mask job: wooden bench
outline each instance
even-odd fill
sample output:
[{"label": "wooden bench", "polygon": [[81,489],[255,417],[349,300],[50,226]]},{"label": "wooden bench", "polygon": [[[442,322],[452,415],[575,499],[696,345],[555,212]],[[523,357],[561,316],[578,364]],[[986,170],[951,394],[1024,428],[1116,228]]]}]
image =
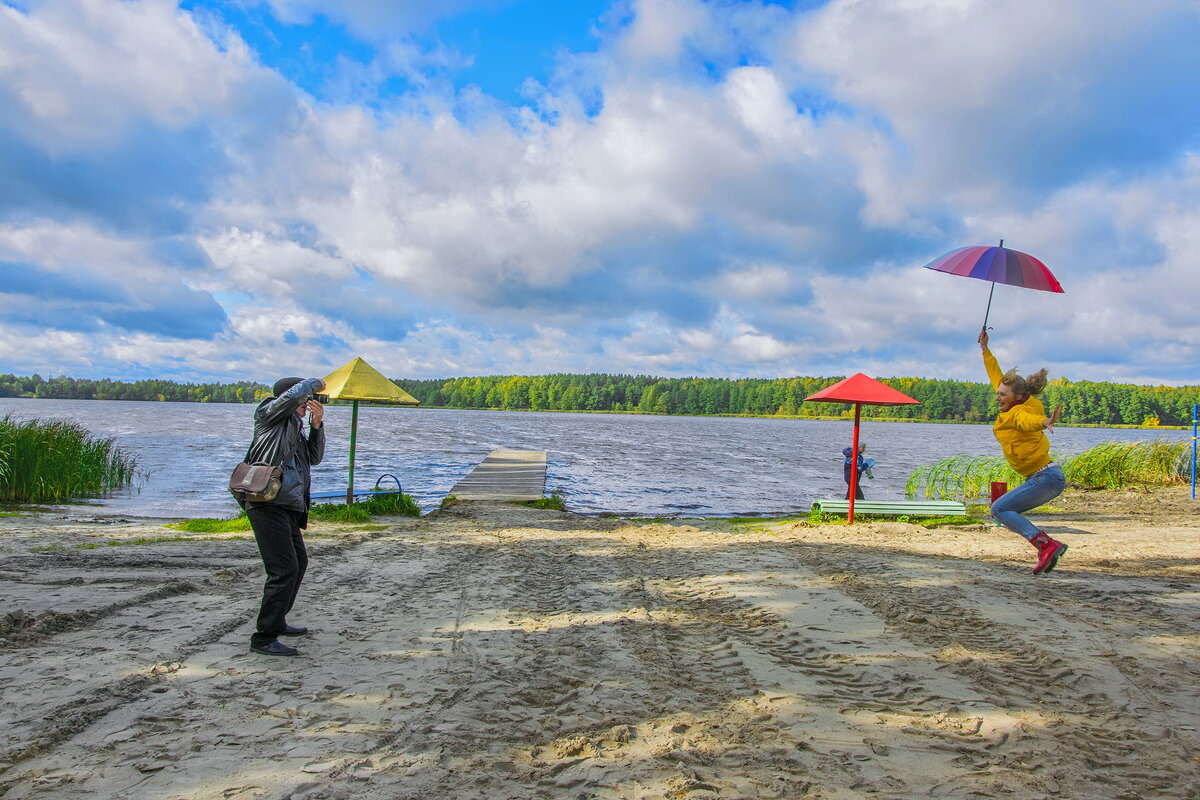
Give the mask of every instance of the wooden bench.
[{"label": "wooden bench", "polygon": [[[955,501],[923,501],[915,500],[885,501],[855,500],[855,515],[898,516],[962,516],[966,514],[966,509],[963,503]],[[849,501],[845,499],[816,500],[812,506],[812,511],[820,513],[839,514],[849,514]]]},{"label": "wooden bench", "polygon": [[[398,478],[391,474],[383,474],[377,480],[373,489],[357,489],[353,490],[352,496],[356,498],[363,497],[367,498],[378,495],[402,494],[402,487]],[[348,492],[344,489],[318,492],[311,492],[310,496],[313,500],[333,498],[345,498]],[[396,484],[394,489],[383,489],[380,484],[388,478]]]}]

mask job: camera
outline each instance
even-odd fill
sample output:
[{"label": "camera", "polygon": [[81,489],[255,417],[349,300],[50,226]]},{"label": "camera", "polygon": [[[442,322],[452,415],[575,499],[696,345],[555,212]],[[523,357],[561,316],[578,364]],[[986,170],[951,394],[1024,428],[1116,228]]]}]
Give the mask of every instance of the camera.
[{"label": "camera", "polygon": [[312,399],[324,405],[330,404],[330,396],[325,394],[315,393],[312,395]]}]

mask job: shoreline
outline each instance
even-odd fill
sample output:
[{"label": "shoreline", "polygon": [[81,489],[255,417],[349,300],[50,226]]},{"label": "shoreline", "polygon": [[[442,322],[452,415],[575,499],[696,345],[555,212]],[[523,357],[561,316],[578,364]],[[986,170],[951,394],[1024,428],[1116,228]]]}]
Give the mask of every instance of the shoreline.
[{"label": "shoreline", "polygon": [[[196,519],[228,520],[237,518],[240,514],[223,517],[150,516],[115,512],[102,513],[106,506],[84,502],[77,505],[39,506],[0,505],[0,520],[15,518],[51,521],[80,525],[118,525],[122,524],[166,526]],[[583,519],[633,524],[646,524],[655,522],[718,523],[754,522],[771,523],[808,521],[811,508],[777,512],[716,514],[704,516],[691,516],[684,513],[673,515],[626,512],[594,512],[574,511],[568,506],[564,513]],[[1061,496],[1040,510],[1042,515],[1061,513],[1061,509],[1070,509],[1070,513],[1086,515],[1093,498],[1117,495],[1127,498],[1189,495],[1184,499],[1195,506],[1196,513],[1200,516],[1200,499],[1190,500],[1190,483],[1169,486],[1133,486],[1122,489],[1105,489],[1067,488]],[[443,505],[423,512],[420,517],[379,517],[384,520],[402,519],[427,520],[446,510]],[[972,516],[971,509],[987,507],[987,497],[981,496],[965,503],[968,516]],[[527,506],[521,501],[495,501],[501,504],[519,508]],[[888,520],[859,514],[866,524]],[[984,511],[973,515],[984,521],[990,521],[990,516]],[[332,524],[314,521],[309,526],[318,528]],[[202,536],[207,534],[180,532],[184,536]],[[822,525],[845,524],[841,521],[816,523]],[[923,522],[918,516],[913,521],[917,526]],[[478,501],[455,501],[452,505]],[[1137,514],[1152,513],[1140,509]]]},{"label": "shoreline", "polygon": [[[677,414],[622,410],[558,409],[505,409],[478,407],[421,406],[416,408],[433,411],[477,411],[511,413],[526,413],[620,415],[655,417],[677,417],[707,419],[712,418],[837,421],[853,422],[853,413],[812,415],[753,414],[745,413]],[[1060,422],[1055,427],[1064,428],[1109,429],[1118,430],[1190,430],[1192,425],[1154,425],[1079,423]],[[978,425],[991,426],[994,420],[981,420],[975,421],[948,419],[922,419],[898,417],[879,417],[864,415],[861,421],[920,424]],[[103,399],[99,402],[140,403],[169,403],[179,405],[206,404],[195,401]],[[65,400],[84,402],[94,402],[97,398],[41,398],[20,396],[1,399],[44,401]],[[254,406],[254,402],[231,403],[214,401],[214,405],[239,406]],[[350,407],[349,401],[335,401],[330,406]],[[374,408],[389,408],[388,404],[370,404]]]}]

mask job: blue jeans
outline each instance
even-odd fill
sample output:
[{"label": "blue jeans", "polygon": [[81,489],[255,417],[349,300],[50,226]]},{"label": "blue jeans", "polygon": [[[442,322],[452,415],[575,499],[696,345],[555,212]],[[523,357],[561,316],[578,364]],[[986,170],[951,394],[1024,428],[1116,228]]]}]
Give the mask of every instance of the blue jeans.
[{"label": "blue jeans", "polygon": [[1051,464],[1028,477],[1024,483],[1006,493],[992,504],[991,513],[994,519],[1007,528],[1019,534],[1028,540],[1032,540],[1039,531],[1033,524],[1019,513],[1041,506],[1061,494],[1065,487],[1065,479],[1061,466],[1055,463]]}]

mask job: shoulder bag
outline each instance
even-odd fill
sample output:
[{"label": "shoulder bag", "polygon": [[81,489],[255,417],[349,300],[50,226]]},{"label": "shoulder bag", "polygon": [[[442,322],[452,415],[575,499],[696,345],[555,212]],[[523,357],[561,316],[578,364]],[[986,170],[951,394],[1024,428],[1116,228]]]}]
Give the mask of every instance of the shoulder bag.
[{"label": "shoulder bag", "polygon": [[229,489],[234,498],[242,502],[270,502],[278,495],[282,482],[282,468],[266,463],[248,463],[243,461],[234,468],[229,483]]}]

